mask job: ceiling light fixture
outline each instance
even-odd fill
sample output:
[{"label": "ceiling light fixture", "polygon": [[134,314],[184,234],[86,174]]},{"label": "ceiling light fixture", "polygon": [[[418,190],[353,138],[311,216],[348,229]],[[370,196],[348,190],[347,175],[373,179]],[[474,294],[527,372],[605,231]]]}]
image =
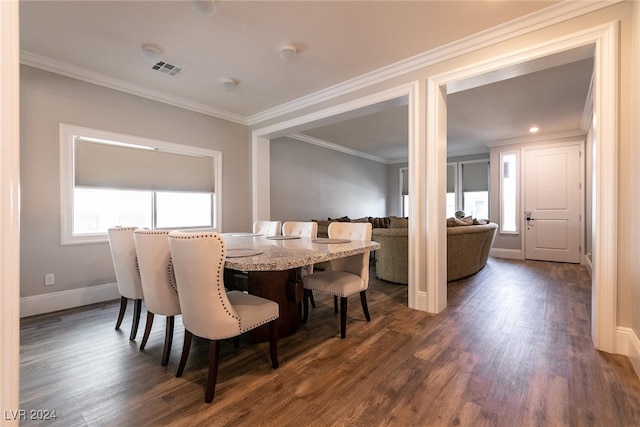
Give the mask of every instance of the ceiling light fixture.
[{"label": "ceiling light fixture", "polygon": [[230,92],[235,90],[237,86],[238,82],[235,80],[231,78],[225,78],[220,80],[220,82],[225,89],[226,91]]},{"label": "ceiling light fixture", "polygon": [[536,126],[534,126],[529,129],[530,134],[531,133],[535,133],[539,131],[539,128]]},{"label": "ceiling light fixture", "polygon": [[284,62],[289,62],[295,58],[297,54],[297,50],[295,46],[291,45],[285,45],[280,48],[279,53],[279,58]]},{"label": "ceiling light fixture", "polygon": [[146,43],[142,45],[143,54],[146,60],[154,65],[161,61],[162,61],[164,53],[163,49],[159,45],[152,43]]},{"label": "ceiling light fixture", "polygon": [[191,0],[191,6],[195,12],[202,16],[208,17],[213,15],[216,11],[216,6],[214,0]]}]

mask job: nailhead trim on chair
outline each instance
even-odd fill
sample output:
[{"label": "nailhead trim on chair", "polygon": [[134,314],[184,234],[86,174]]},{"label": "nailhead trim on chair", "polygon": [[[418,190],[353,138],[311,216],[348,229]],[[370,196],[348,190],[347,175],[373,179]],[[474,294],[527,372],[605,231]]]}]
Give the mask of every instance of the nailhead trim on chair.
[{"label": "nailhead trim on chair", "polygon": [[223,256],[221,260],[218,265],[217,284],[218,292],[218,296],[223,307],[227,314],[238,321],[239,330],[243,331],[242,330],[240,319],[238,316],[233,314],[230,309],[225,303],[225,301],[220,292],[220,289],[224,289],[224,286],[221,286],[220,279],[223,275],[222,274],[224,267],[224,262],[226,255],[226,247],[222,238],[218,235],[214,233],[185,233],[183,234],[173,235],[172,238],[181,239],[194,239],[208,237],[215,237],[218,241],[222,243],[222,252]]},{"label": "nailhead trim on chair", "polygon": [[[169,261],[167,268],[168,270],[168,277],[169,283],[174,292],[178,294],[175,278],[175,274],[174,274],[172,261],[170,256]],[[164,230],[137,229],[139,233],[155,235],[157,234],[166,235],[168,236],[168,231]],[[138,273],[140,273],[138,263],[136,258],[136,266],[138,270]]]}]

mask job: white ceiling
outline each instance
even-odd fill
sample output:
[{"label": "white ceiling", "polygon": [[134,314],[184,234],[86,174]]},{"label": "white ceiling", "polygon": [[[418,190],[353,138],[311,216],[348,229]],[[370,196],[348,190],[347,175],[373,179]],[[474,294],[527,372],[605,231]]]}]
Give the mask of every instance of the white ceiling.
[{"label": "white ceiling", "polygon": [[[190,1],[41,1],[21,0],[20,5],[21,58],[23,63],[190,108],[196,111],[245,123],[265,112],[349,80],[557,3],[551,1],[217,1],[215,14],[207,17],[195,12]],[[501,82],[473,82],[449,88],[449,148],[463,143],[457,151],[474,150],[483,142],[522,137],[522,130],[535,122],[545,133],[578,129],[588,91],[592,65],[588,58],[592,53],[580,52],[550,65],[533,67],[536,72],[521,77],[522,71],[506,72],[512,79]],[[406,107],[397,107],[304,133],[310,136],[390,160],[406,157]],[[143,57],[141,46],[150,42],[163,47],[165,61],[185,69],[177,78],[155,71]],[[300,53],[288,64],[278,59],[278,48],[291,43]],[[234,78],[238,83],[236,90],[228,93],[219,82],[222,78]],[[491,81],[503,78],[495,75],[486,77]]]}]

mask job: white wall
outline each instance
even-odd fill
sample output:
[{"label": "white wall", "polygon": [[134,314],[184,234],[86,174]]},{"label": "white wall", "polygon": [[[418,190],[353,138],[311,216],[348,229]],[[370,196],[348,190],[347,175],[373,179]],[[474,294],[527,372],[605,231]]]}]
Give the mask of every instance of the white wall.
[{"label": "white wall", "polygon": [[359,157],[288,138],[280,138],[271,141],[271,161],[270,165],[271,177],[271,219],[284,221],[289,220],[308,221],[312,219],[347,216],[354,218],[369,216],[386,216],[387,182],[387,165]]},{"label": "white wall", "polygon": [[[26,297],[93,287],[116,282],[108,244],[60,246],[59,122],[218,150],[223,153],[223,173],[222,230],[249,230],[251,225],[249,147],[248,132],[245,126],[188,111],[22,65],[21,77],[21,297]],[[45,273],[55,273],[55,286],[43,287]]]}]

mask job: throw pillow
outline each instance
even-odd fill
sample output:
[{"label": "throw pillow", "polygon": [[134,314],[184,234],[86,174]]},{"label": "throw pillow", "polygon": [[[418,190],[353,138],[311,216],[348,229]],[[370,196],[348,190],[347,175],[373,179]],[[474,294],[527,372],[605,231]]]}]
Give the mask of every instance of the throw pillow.
[{"label": "throw pillow", "polygon": [[336,218],[328,218],[329,221],[342,222],[349,222],[351,221],[349,217],[347,216],[342,216],[344,217]]},{"label": "throw pillow", "polygon": [[485,225],[489,224],[490,220],[486,219],[474,219],[473,222],[474,225]]},{"label": "throw pillow", "polygon": [[373,228],[389,228],[390,222],[390,218],[388,217],[376,217],[375,219],[373,216],[370,220],[371,223]]},{"label": "throw pillow", "polygon": [[408,218],[395,217],[393,216],[389,218],[390,220],[389,228],[408,228]]},{"label": "throw pillow", "polygon": [[450,226],[466,226],[473,225],[473,218],[470,216],[461,219],[453,218],[453,224]]},{"label": "throw pillow", "polygon": [[358,223],[368,223],[369,221],[369,217],[361,217],[363,218],[352,219],[351,222]]}]

